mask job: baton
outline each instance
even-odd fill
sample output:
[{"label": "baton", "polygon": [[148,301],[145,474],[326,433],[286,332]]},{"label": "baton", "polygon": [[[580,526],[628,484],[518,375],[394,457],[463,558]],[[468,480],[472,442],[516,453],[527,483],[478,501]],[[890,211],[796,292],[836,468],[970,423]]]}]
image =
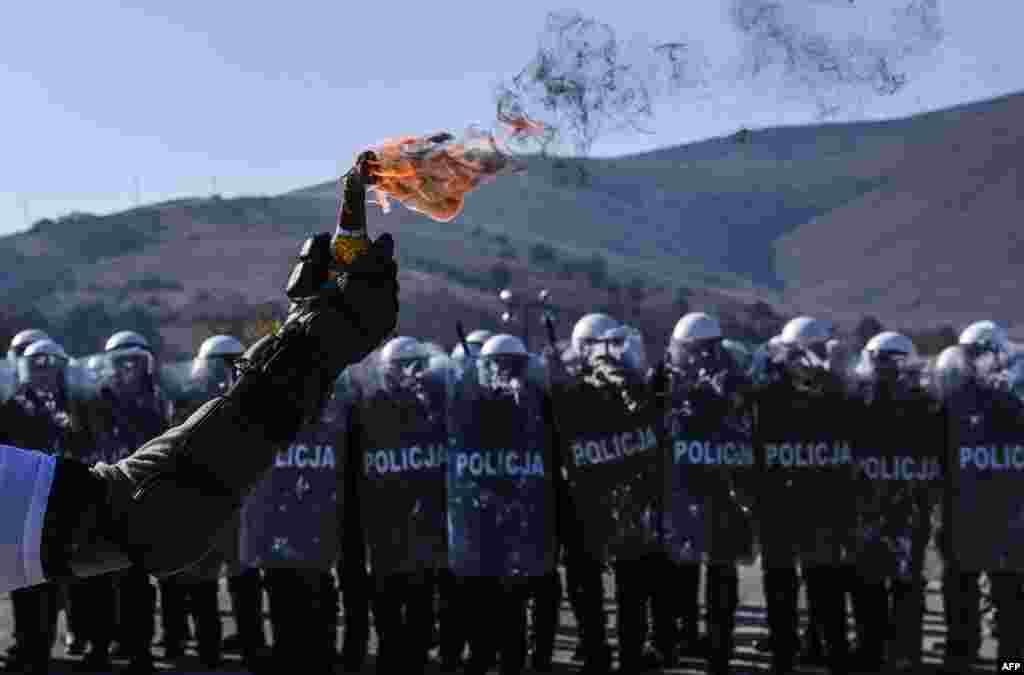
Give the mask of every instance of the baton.
[{"label": "baton", "polygon": [[456,331],[460,342],[464,350],[467,359],[472,356],[461,319],[456,321]]},{"label": "baton", "polygon": [[557,338],[554,326],[549,315],[545,312],[543,319],[549,342],[553,350],[557,352]]}]

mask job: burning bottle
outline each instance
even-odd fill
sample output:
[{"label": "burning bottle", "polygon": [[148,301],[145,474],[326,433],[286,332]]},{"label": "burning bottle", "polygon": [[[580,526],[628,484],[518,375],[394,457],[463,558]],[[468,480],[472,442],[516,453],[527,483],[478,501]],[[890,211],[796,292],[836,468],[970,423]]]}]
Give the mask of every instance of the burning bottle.
[{"label": "burning bottle", "polygon": [[[499,139],[499,134],[471,126],[459,137],[447,132],[421,136],[405,136],[381,144],[360,154],[353,168],[342,179],[342,192],[337,225],[332,245],[335,263],[340,269],[348,265],[369,248],[366,213],[367,189],[374,191],[376,202],[386,214],[390,211],[389,198],[436,221],[449,223],[463,210],[465,195],[500,175],[519,172],[523,168]],[[509,130],[500,136],[507,138],[520,138],[542,133],[546,127],[523,116],[499,114],[499,122]]]},{"label": "burning bottle", "polygon": [[367,251],[370,243],[367,227],[366,206],[366,188],[374,182],[371,165],[376,159],[376,155],[368,151],[361,154],[357,159],[354,167],[341,179],[341,202],[339,208],[336,229],[332,243],[335,264],[342,268],[350,264],[360,255]]}]

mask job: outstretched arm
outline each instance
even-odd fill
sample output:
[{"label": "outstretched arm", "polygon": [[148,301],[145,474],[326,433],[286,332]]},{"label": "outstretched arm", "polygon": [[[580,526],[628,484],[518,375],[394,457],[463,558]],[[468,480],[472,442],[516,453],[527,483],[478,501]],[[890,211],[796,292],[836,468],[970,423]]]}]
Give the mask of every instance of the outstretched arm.
[{"label": "outstretched arm", "polygon": [[0,541],[0,591],[67,577],[90,576],[134,565],[158,575],[174,573],[198,561],[212,547],[215,536],[270,467],[278,449],[292,440],[303,422],[315,418],[342,369],[363,359],[393,331],[397,320],[397,270],[391,236],[383,235],[337,279],[328,281],[327,268],[331,260],[329,235],[323,234],[306,241],[287,288],[293,305],[286,324],[251,347],[241,361],[241,377],[227,394],[208,402],[187,419],[114,465],[100,463],[92,467],[70,460],[10,447],[0,448],[0,481],[4,482],[2,527],[8,535]]}]

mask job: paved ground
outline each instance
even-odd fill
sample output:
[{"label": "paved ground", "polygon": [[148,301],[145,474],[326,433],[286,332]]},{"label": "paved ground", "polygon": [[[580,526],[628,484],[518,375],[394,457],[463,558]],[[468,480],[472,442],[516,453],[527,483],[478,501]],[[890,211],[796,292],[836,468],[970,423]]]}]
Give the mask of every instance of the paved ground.
[{"label": "paved ground", "polygon": [[[764,672],[768,665],[768,656],[755,650],[755,641],[767,636],[761,585],[760,569],[757,565],[741,568],[740,609],[738,617],[737,655],[733,662],[735,673]],[[941,657],[941,647],[937,645],[943,639],[945,631],[941,610],[941,597],[937,583],[932,581],[927,596],[927,611],[925,619],[925,648],[926,662],[935,666]],[[556,672],[571,673],[579,667],[569,661],[576,644],[575,623],[566,604],[563,608],[561,628],[556,645]],[[9,597],[3,594],[0,598],[0,651],[11,645],[11,614]],[[198,675],[201,671],[193,648],[184,660],[176,664],[160,662],[157,666],[166,672]],[[979,672],[994,671],[995,642],[986,634],[982,652],[982,661]],[[71,667],[78,659],[64,657],[62,647],[54,651],[54,675],[71,672]],[[235,628],[228,611],[227,589],[222,587],[221,599],[225,623],[225,634],[233,633]],[[237,654],[227,654],[223,672],[242,671]],[[700,662],[691,662],[669,673],[704,673]],[[611,599],[609,578],[608,608],[612,625],[615,621],[615,607]],[[937,579],[938,568],[933,560],[930,566],[929,576]],[[64,627],[62,615],[60,629],[60,644],[63,644]],[[372,662],[363,673],[376,673]],[[115,674],[125,662],[115,661]],[[154,646],[154,653],[159,657],[163,650]],[[825,672],[807,668],[801,672]],[[375,645],[371,643],[371,652],[375,650]]]}]

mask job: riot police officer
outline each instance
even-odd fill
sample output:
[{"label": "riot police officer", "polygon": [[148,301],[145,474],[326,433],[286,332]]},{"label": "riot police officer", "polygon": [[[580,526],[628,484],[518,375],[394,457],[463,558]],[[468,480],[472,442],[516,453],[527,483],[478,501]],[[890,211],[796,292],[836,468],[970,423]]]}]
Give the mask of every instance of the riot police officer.
[{"label": "riot police officer", "polygon": [[[827,343],[833,338],[831,324],[804,315],[787,322],[776,344],[766,345],[764,357],[755,360],[757,392],[756,448],[763,478],[759,482],[759,504],[757,510],[761,535],[767,616],[770,630],[774,673],[792,672],[799,647],[798,579],[796,562],[800,562],[807,589],[811,631],[820,630],[824,637],[829,667],[833,672],[843,672],[849,667],[842,566],[852,507],[849,499],[842,498],[843,490],[849,490],[848,467],[853,428],[847,425],[848,391],[843,379],[829,367]],[[830,509],[808,511],[801,507],[828,494]],[[808,460],[795,457],[801,448],[822,446],[827,449]],[[800,514],[794,522],[794,511]]]},{"label": "riot police officer", "polygon": [[24,353],[25,349],[33,343],[38,341],[51,339],[45,332],[39,329],[28,329],[21,331],[12,338],[7,355],[9,364],[16,369],[20,358]]},{"label": "riot police officer", "polygon": [[[673,487],[671,504],[666,505],[665,526],[666,545],[676,569],[674,576],[681,594],[682,650],[686,656],[707,656],[711,673],[727,673],[734,648],[735,617],[739,588],[737,560],[752,558],[752,534],[749,502],[753,488],[752,409],[745,397],[749,386],[742,367],[725,345],[718,320],[704,313],[694,312],[683,316],[676,324],[666,353],[668,412],[667,431],[672,442]],[[701,556],[708,558],[705,596],[708,609],[708,653],[698,651],[699,589]],[[715,450],[693,457],[693,444],[703,442]]]},{"label": "riot police officer", "polygon": [[[159,580],[165,659],[172,661],[182,656],[188,629],[188,616],[193,616],[200,660],[206,668],[216,668],[221,661],[223,629],[218,600],[220,570],[226,561],[230,567],[237,567],[237,528],[233,522],[218,538],[220,544],[198,564],[187,571]],[[189,379],[193,395],[175,408],[175,421],[183,421],[200,405],[229,389],[235,381],[234,363],[244,352],[244,347],[237,338],[227,335],[215,335],[203,341],[191,365]],[[262,633],[262,617],[239,615],[238,604],[233,602],[239,632],[246,636],[246,631],[255,621]],[[249,645],[243,640],[243,660],[251,665],[253,650],[244,648]]]},{"label": "riot police officer", "polygon": [[945,422],[938,401],[930,395],[913,343],[904,335],[889,331],[874,336],[865,346],[854,374],[855,388],[862,406],[853,466],[856,523],[850,551],[858,573],[853,599],[858,620],[860,668],[880,669],[887,658],[891,669],[920,667],[924,600],[923,560],[931,532],[932,515],[940,500]]},{"label": "riot police officer", "polygon": [[[500,673],[516,675],[526,666],[526,605],[532,600],[535,632],[533,663],[535,669],[550,671],[560,592],[553,582],[555,569],[557,476],[559,471],[558,446],[546,390],[546,377],[541,374],[537,358],[526,351],[521,339],[503,333],[487,339],[474,365],[452,388],[448,413],[452,442],[447,464],[449,560],[460,587],[461,613],[468,632],[471,656],[465,672],[480,675],[488,671],[500,655]],[[494,615],[498,623],[478,621],[485,611]]]},{"label": "riot police officer", "polygon": [[[577,589],[577,602],[585,603],[583,635],[589,657],[600,663],[604,632],[601,604],[604,598],[598,570],[607,562],[613,563],[618,611],[619,671],[632,672],[653,661],[666,666],[672,661],[674,636],[670,607],[665,594],[658,592],[666,583],[667,565],[660,541],[661,485],[664,413],[647,379],[641,334],[605,315],[587,315],[573,329],[570,366],[573,375],[556,389],[556,410],[572,499],[569,531],[582,535],[576,542],[569,538],[569,565],[581,565],[585,587]],[[650,606],[654,611],[654,639],[659,653],[644,654]],[[583,562],[572,560],[576,552]]]},{"label": "riot police officer", "polygon": [[[420,672],[426,665],[434,628],[433,598],[436,572],[444,563],[443,507],[443,468],[437,455],[446,443],[445,396],[450,367],[448,357],[430,353],[418,339],[401,335],[387,342],[375,363],[364,369],[365,378],[355,378],[349,424],[353,427],[351,452],[365,459],[365,470],[360,471],[360,505],[368,547],[373,592],[372,604],[379,641],[378,669]],[[394,452],[396,457],[409,457],[408,462],[392,458]],[[391,464],[376,461],[386,456]]]},{"label": "riot police officer", "polygon": [[[1012,412],[1016,397],[1000,391],[1000,380],[1009,368],[1009,343],[1005,330],[997,323],[986,320],[973,323],[963,330],[956,346],[945,349],[936,362],[936,375],[948,382],[956,378],[957,387],[947,387],[948,404],[955,419],[971,413],[997,433],[1019,424]],[[944,665],[948,672],[961,671],[976,659],[981,643],[979,575],[985,570],[963,562],[951,538],[953,501],[948,498],[943,506],[943,523],[939,540],[945,563],[942,583],[943,601],[947,630]],[[993,580],[993,599],[998,591],[1009,589],[1008,598],[1017,595],[1012,583],[1004,583],[1013,575],[997,575]],[[1000,644],[1007,627],[1000,619]]]},{"label": "riot police officer", "polygon": [[[155,359],[148,339],[134,331],[120,331],[109,337],[104,348],[108,377],[101,382],[96,424],[104,459],[111,463],[127,456],[147,440],[157,436],[170,426],[169,408],[155,375]],[[84,666],[101,669],[106,666],[104,655],[105,649],[116,637],[121,651],[129,658],[131,671],[140,674],[152,672],[154,667],[151,646],[155,633],[156,590],[148,573],[138,569],[129,569],[117,575],[114,587],[118,621],[115,635],[105,621],[94,626],[95,642]],[[106,583],[97,579],[96,585]]]},{"label": "riot police officer", "polygon": [[[74,457],[90,444],[88,431],[78,410],[73,406],[68,385],[68,356],[60,345],[50,339],[40,339],[29,343],[18,358],[18,386],[12,399],[4,403],[1,411],[3,444],[44,449],[52,455]],[[19,589],[11,592],[17,645],[11,667],[34,673],[47,673],[50,653],[55,641],[60,594],[57,584],[45,583],[31,588]]]}]

